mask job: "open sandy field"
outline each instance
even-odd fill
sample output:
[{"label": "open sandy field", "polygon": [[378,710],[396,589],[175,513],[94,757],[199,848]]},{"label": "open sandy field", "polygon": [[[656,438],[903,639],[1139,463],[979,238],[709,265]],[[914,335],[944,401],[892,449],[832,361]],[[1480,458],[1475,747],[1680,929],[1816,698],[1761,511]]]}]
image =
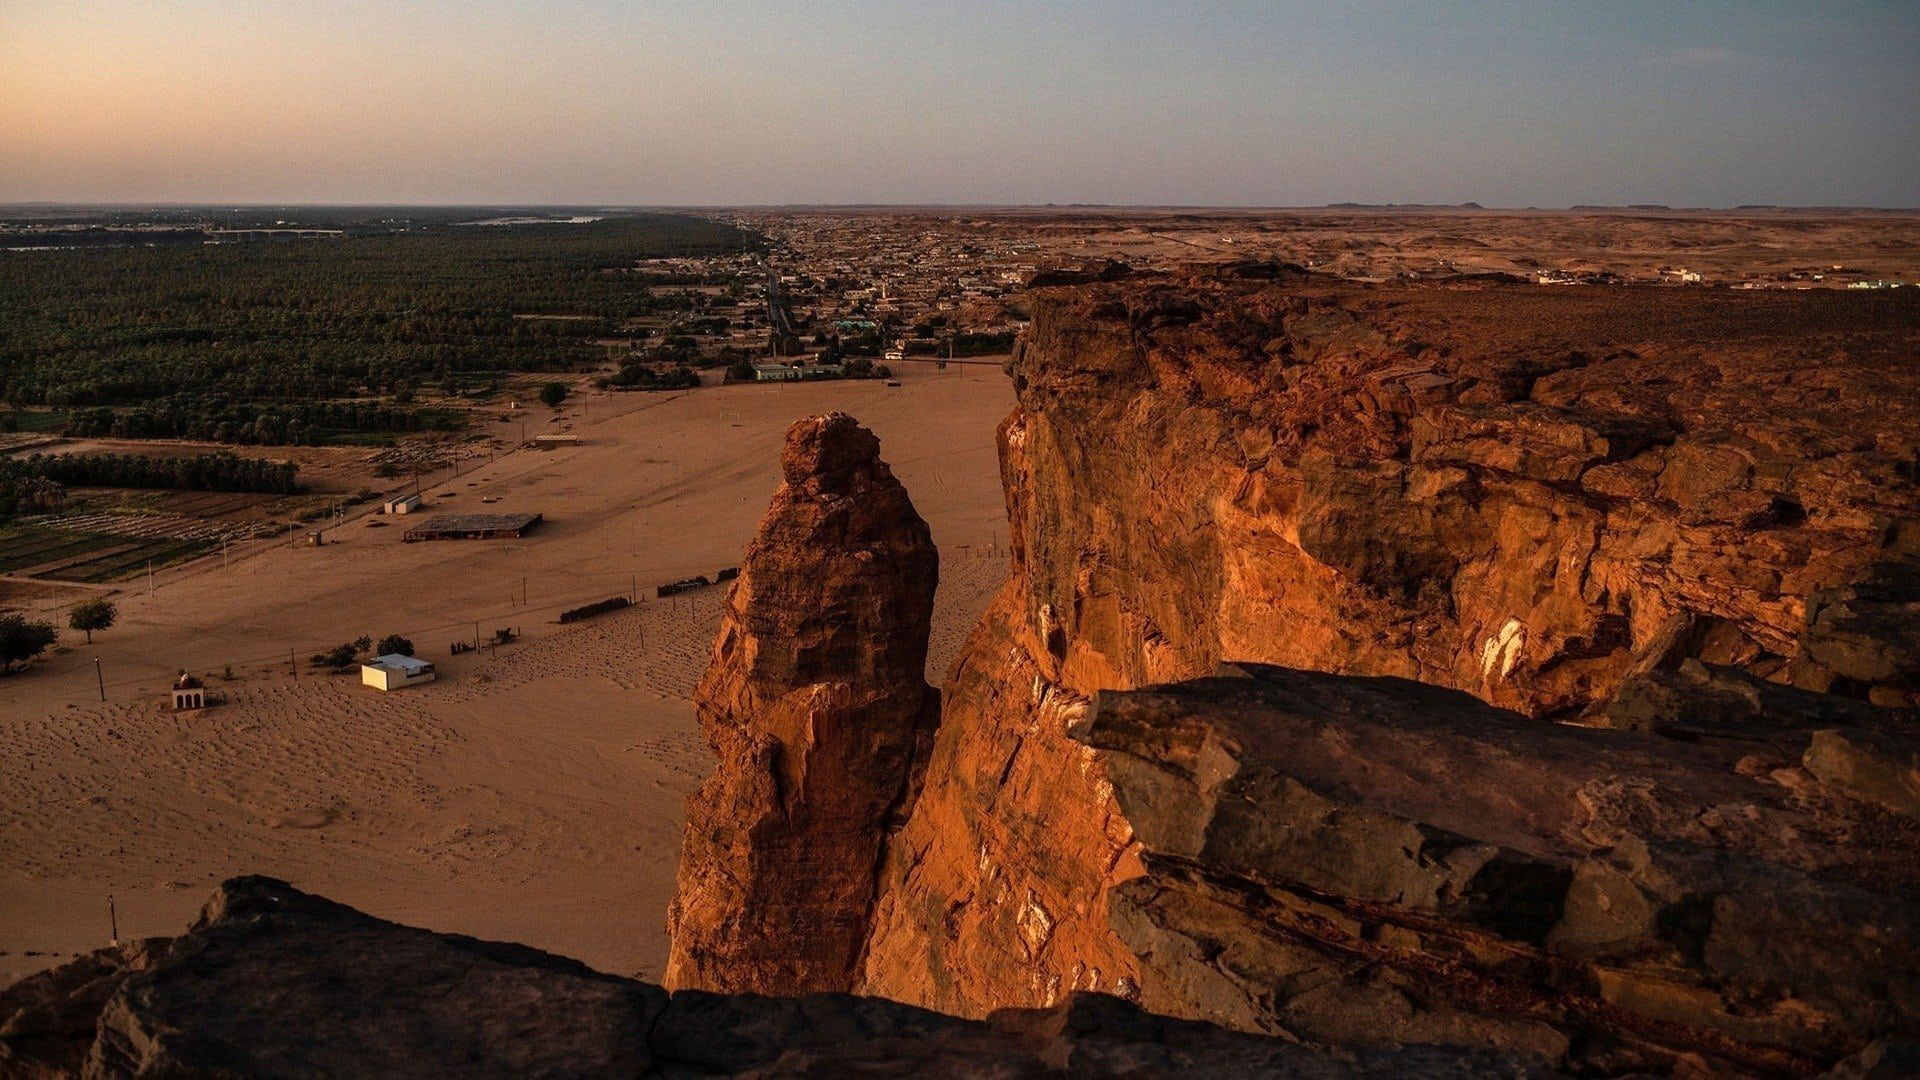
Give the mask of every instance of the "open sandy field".
[{"label": "open sandy field", "polygon": [[[900,389],[869,382],[711,388],[685,394],[596,396],[573,429],[586,439],[581,447],[511,453],[427,491],[437,511],[542,512],[548,521],[524,540],[401,543],[402,528],[351,521],[330,531],[325,546],[263,540],[223,568],[218,557],[122,589],[120,623],[87,649],[69,634],[69,649],[0,685],[0,983],[106,943],[111,893],[123,938],[182,930],[215,880],[242,872],[268,873],[385,917],[447,931],[525,942],[622,974],[660,975],[683,803],[709,766],[688,698],[714,634],[722,589],[654,601],[651,585],[734,565],[778,480],[777,451],[788,422],[839,407],[873,427],[941,547],[943,566],[932,663],[936,680],[1004,572],[1004,517],[992,435],[1013,394],[995,367],[908,365]],[[443,675],[438,683],[383,695],[346,676],[317,675],[306,657],[344,640],[405,633]],[[162,701],[174,672],[191,668],[227,703],[202,713],[171,714]],[[643,605],[563,628],[553,622],[558,610],[625,592],[637,581]],[[449,644],[475,636],[512,626],[525,635],[513,646],[449,657]],[[50,608],[72,597],[18,586],[8,602]],[[95,655],[108,699],[98,700]]]}]

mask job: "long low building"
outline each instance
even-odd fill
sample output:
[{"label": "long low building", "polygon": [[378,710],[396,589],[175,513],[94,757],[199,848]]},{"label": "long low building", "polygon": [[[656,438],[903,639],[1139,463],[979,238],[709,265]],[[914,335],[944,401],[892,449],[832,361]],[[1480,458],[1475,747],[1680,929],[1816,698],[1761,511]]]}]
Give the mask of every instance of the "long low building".
[{"label": "long low building", "polygon": [[407,542],[443,539],[467,539],[516,538],[521,537],[544,520],[543,514],[442,514],[408,527],[402,538]]}]

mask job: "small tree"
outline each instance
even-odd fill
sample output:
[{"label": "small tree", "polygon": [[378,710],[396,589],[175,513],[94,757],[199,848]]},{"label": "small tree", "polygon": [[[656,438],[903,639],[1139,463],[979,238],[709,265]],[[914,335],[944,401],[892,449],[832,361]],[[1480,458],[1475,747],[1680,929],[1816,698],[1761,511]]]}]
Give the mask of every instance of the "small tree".
[{"label": "small tree", "polygon": [[539,397],[542,402],[550,407],[558,408],[568,395],[568,388],[566,384],[557,381],[543,384],[539,391]]},{"label": "small tree", "polygon": [[57,640],[57,631],[51,623],[30,621],[20,614],[0,614],[0,673],[11,673],[17,664],[29,661],[41,654]]},{"label": "small tree", "polygon": [[390,634],[380,640],[374,650],[376,655],[396,655],[411,656],[415,655],[414,645],[409,639],[398,634]]},{"label": "small tree", "polygon": [[336,670],[345,669],[353,663],[357,656],[357,651],[352,643],[343,643],[326,652],[313,655],[311,659],[314,665]]},{"label": "small tree", "polygon": [[86,633],[87,644],[91,644],[93,631],[111,628],[117,617],[117,608],[111,601],[104,599],[94,599],[80,602],[72,606],[69,613],[69,627]]}]

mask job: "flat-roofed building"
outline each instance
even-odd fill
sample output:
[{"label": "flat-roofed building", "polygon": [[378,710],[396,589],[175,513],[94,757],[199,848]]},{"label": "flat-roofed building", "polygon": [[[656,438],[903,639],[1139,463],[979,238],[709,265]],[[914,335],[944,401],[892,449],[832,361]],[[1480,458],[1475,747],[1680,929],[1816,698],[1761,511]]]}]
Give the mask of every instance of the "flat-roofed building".
[{"label": "flat-roofed building", "polygon": [[477,514],[445,514],[433,516],[416,525],[409,526],[402,538],[407,542],[447,539],[471,539],[520,538],[544,520],[543,514]]},{"label": "flat-roofed building", "polygon": [[400,654],[387,654],[375,658],[362,666],[362,684],[386,691],[433,681],[438,677],[433,664],[413,657]]}]

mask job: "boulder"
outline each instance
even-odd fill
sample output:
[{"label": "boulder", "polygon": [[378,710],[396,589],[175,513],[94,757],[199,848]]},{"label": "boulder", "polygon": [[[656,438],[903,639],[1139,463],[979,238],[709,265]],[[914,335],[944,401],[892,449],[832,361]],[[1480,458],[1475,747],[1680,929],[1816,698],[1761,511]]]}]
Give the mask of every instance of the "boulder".
[{"label": "boulder", "polygon": [[1232,675],[1099,695],[1072,734],[1102,754],[1116,799],[1133,828],[1146,872],[1114,891],[1112,927],[1141,960],[1141,1002],[1153,1011],[1339,1045],[1437,1044],[1522,1055],[1581,1074],[1684,1070],[1691,1061],[1721,1072],[1792,1075],[1831,1066],[1879,1041],[1920,1035],[1920,875],[1915,821],[1848,787],[1795,768],[1794,751],[1832,758],[1828,743],[1920,749],[1905,719],[1852,703],[1826,710],[1819,696],[1784,690],[1744,727],[1721,715],[1711,727],[1613,730],[1542,723],[1453,691],[1411,682],[1240,664]]}]

